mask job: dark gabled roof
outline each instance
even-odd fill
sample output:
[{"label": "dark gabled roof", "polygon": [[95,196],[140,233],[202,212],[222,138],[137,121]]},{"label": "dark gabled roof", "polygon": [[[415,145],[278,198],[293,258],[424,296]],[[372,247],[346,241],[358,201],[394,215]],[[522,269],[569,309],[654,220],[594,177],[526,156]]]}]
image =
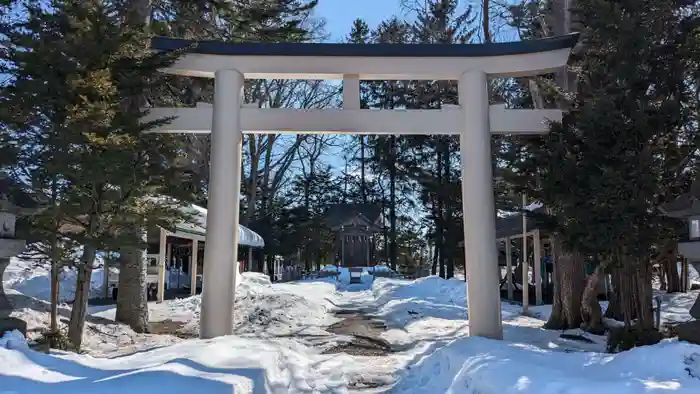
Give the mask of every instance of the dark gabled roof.
[{"label": "dark gabled roof", "polygon": [[349,219],[358,215],[361,215],[371,223],[375,223],[379,218],[381,214],[381,206],[374,204],[346,204],[335,204],[330,206],[325,213],[326,222],[331,226],[336,226]]},{"label": "dark gabled roof", "polygon": [[152,38],[151,49],[167,51],[182,50],[189,53],[232,56],[313,56],[372,57],[477,57],[515,55],[550,51],[574,47],[579,38],[578,34],[565,35],[534,40],[481,44],[360,44],[338,43],[231,43],[216,41],[199,41],[161,37]]}]

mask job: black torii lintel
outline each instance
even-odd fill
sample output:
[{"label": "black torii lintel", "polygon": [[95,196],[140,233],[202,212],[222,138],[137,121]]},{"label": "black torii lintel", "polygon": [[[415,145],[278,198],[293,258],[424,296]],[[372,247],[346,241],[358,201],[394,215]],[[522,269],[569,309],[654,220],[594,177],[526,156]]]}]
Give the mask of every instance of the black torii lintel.
[{"label": "black torii lintel", "polygon": [[233,43],[217,41],[199,41],[175,38],[155,37],[151,40],[151,48],[155,50],[169,51],[182,50],[187,53],[228,56],[256,56],[333,57],[432,57],[436,58],[457,57],[485,57],[527,54],[573,48],[579,40],[579,33],[571,34],[540,39],[498,43],[472,44],[393,44],[389,43],[367,44],[335,43]]}]

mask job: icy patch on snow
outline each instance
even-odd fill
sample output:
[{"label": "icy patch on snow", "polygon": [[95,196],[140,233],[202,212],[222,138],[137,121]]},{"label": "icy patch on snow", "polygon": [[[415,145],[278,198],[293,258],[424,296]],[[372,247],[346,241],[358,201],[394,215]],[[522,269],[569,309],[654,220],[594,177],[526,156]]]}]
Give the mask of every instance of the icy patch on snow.
[{"label": "icy patch on snow", "polygon": [[672,391],[679,394],[700,392],[700,380],[691,377],[686,370],[688,355],[700,351],[700,347],[673,341],[667,341],[654,346],[636,348],[631,351],[614,355],[595,353],[569,353],[553,352],[526,345],[476,338],[461,338],[433,351],[425,353],[393,387],[392,393],[415,393],[420,392],[474,394],[529,393],[538,394],[581,394],[593,392],[600,394],[627,394],[663,391]]}]

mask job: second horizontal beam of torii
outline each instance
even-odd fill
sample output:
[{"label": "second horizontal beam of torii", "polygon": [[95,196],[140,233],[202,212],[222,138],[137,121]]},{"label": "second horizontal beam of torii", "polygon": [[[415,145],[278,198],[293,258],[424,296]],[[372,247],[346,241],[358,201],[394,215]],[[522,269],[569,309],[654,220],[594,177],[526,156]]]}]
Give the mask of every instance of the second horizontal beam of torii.
[{"label": "second horizontal beam of torii", "polygon": [[[390,135],[460,135],[466,128],[464,114],[459,106],[452,106],[441,109],[421,110],[332,109],[261,108],[245,106],[240,111],[241,128],[244,133],[253,134],[283,133],[306,134],[324,133]],[[549,121],[561,121],[562,111],[557,109],[506,109],[504,105],[492,105],[488,108],[491,134],[543,134],[549,131]],[[193,108],[153,108],[144,120],[149,121],[164,118],[174,117],[171,123],[150,132],[189,133],[211,133],[213,109],[211,104],[199,104]]]}]

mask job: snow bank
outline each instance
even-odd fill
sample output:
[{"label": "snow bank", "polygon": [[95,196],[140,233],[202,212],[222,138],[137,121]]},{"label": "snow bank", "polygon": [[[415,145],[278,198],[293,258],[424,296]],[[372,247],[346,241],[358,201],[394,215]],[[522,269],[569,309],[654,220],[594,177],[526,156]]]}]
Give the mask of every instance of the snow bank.
[{"label": "snow bank", "polygon": [[[374,277],[371,272],[372,268],[370,267],[362,267],[362,271],[360,279],[362,283],[358,284],[353,284],[354,287],[360,285],[368,287],[372,284]],[[350,271],[348,267],[339,267],[338,276],[338,281],[342,284],[347,286],[350,282]]]},{"label": "snow bank", "polygon": [[391,393],[410,393],[499,394],[507,393],[558,394],[633,394],[668,391],[677,394],[700,393],[700,380],[688,373],[694,356],[700,359],[700,347],[673,341],[667,341],[654,346],[636,348],[628,352],[617,354],[551,352],[530,346],[477,338],[462,338],[432,352],[425,352],[426,356],[418,360],[393,388]]},{"label": "snow bank", "polygon": [[392,272],[391,268],[389,266],[382,264],[378,265],[377,265],[371,269],[375,272]]},{"label": "snow bank", "polygon": [[[330,313],[334,306],[333,301],[336,296],[336,288],[333,283],[322,281],[282,284],[271,284],[268,276],[257,273],[243,273],[237,282],[234,306],[234,329],[236,333],[267,333],[273,335],[289,335],[310,327],[325,327],[337,321]],[[184,329],[188,333],[199,334],[199,315],[201,307],[201,294],[187,298],[168,301],[169,315],[184,315],[188,313],[191,317]]]},{"label": "snow bank", "polygon": [[378,308],[377,314],[384,319],[391,325],[403,326],[411,321],[427,317],[446,319],[467,319],[466,298],[466,283],[457,279],[445,280],[437,276],[430,276],[413,281],[382,278],[376,278],[372,285],[372,293],[376,301]]},{"label": "snow bank", "polygon": [[0,365],[13,367],[0,369],[0,390],[18,394],[44,392],[73,394],[92,393],[115,393],[146,394],[166,392],[170,394],[215,393],[257,394],[262,393],[308,393],[315,392],[346,393],[347,380],[339,370],[322,364],[307,348],[289,341],[282,343],[230,337],[224,337],[211,340],[193,340],[139,354],[111,359],[98,359],[83,355],[64,353],[49,355],[26,349],[11,350],[0,348]]},{"label": "snow bank", "polygon": [[24,336],[19,330],[14,330],[4,333],[3,337],[0,337],[0,348],[12,349],[16,349],[23,348],[27,347],[26,340]]},{"label": "snow bank", "polygon": [[[48,266],[44,265],[38,265],[34,262],[16,258],[12,258],[10,264],[7,268],[4,274],[3,281],[5,289],[11,289],[30,297],[46,301],[50,300],[51,291],[50,280],[50,270]],[[75,296],[75,289],[77,278],[77,274],[76,270],[65,267],[59,275],[59,298],[60,302],[66,302],[74,300]],[[103,290],[104,269],[100,267],[93,270],[90,287],[90,297],[103,297]],[[118,276],[118,268],[110,268],[110,276]],[[98,258],[96,264],[102,264],[102,260]]]}]

